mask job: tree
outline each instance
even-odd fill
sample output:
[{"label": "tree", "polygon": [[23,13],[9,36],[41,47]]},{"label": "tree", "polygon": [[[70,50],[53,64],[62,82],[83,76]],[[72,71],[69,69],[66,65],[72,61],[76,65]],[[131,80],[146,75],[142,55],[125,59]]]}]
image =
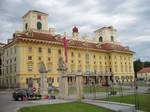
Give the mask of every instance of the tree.
[{"label": "tree", "polygon": [[149,61],[145,61],[144,63],[144,67],[150,67],[150,62]]},{"label": "tree", "polygon": [[138,59],[134,61],[134,66],[135,78],[137,76],[137,72],[144,67],[143,61],[142,63],[140,59]]}]

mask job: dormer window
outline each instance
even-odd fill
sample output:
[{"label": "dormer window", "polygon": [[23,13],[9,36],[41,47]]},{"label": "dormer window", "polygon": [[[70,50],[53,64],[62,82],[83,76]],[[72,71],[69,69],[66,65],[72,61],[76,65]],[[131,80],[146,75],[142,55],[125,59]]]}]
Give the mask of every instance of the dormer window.
[{"label": "dormer window", "polygon": [[109,37],[111,38],[111,42],[114,42],[114,37],[113,36]]},{"label": "dormer window", "polygon": [[27,31],[28,25],[28,23],[25,24],[25,28]]},{"label": "dormer window", "polygon": [[103,42],[103,39],[101,35],[99,38],[99,42]]},{"label": "dormer window", "polygon": [[42,23],[41,22],[37,22],[37,29],[40,30],[42,29]]}]

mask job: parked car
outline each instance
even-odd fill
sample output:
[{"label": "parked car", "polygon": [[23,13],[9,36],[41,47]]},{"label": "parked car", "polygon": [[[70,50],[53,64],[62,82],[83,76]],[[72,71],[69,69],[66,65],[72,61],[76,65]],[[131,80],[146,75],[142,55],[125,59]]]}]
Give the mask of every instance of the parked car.
[{"label": "parked car", "polygon": [[35,92],[31,89],[18,89],[14,91],[12,95],[14,100],[17,101],[30,100],[30,99],[34,100],[42,98],[41,97],[41,95],[34,93]]}]

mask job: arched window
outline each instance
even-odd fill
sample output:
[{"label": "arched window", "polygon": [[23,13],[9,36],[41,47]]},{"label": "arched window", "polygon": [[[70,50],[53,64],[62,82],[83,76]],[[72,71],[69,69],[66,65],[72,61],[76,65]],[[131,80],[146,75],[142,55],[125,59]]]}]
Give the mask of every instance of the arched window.
[{"label": "arched window", "polygon": [[115,37],[111,36],[111,42],[114,42],[114,38]]},{"label": "arched window", "polygon": [[37,28],[38,30],[42,29],[42,23],[41,22],[37,22]]},{"label": "arched window", "polygon": [[103,42],[103,39],[101,35],[99,38],[99,42]]},{"label": "arched window", "polygon": [[25,29],[27,30],[28,26],[27,22],[25,25]]}]

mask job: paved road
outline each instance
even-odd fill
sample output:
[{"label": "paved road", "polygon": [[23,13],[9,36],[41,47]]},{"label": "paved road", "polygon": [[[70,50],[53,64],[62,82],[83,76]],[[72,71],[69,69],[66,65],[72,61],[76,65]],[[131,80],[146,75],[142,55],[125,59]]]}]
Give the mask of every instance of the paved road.
[{"label": "paved road", "polygon": [[17,112],[18,109],[22,107],[29,106],[37,105],[48,104],[64,103],[68,102],[72,102],[74,100],[46,100],[32,101],[14,101],[12,98],[10,93],[7,93],[3,94],[5,93],[1,94],[0,92],[0,112]]},{"label": "paved road", "polygon": [[11,94],[7,93],[5,94],[0,94],[0,112],[16,112],[16,108],[17,110],[20,106],[21,107],[31,104],[28,102],[24,102],[26,101],[21,102],[17,101],[13,101],[12,96],[11,98]]}]

